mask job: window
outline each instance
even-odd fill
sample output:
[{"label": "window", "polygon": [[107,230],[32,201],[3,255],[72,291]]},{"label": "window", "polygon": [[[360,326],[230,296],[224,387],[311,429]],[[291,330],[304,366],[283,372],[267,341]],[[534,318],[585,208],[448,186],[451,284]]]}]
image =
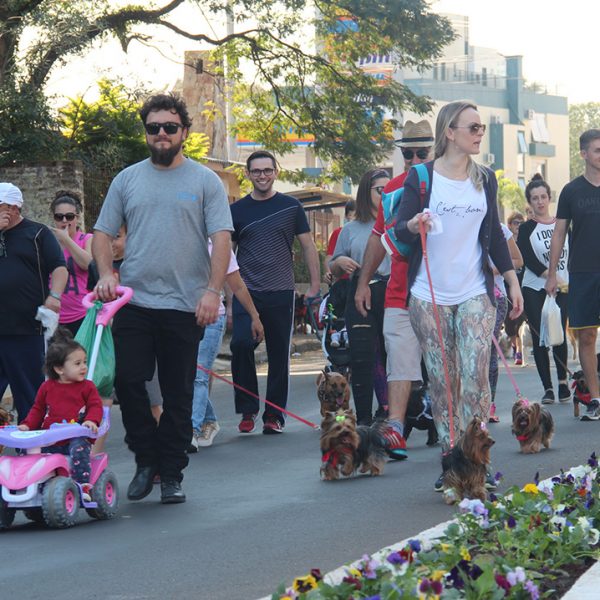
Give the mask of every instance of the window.
[{"label": "window", "polygon": [[518,153],[517,156],[517,172],[520,173],[524,173],[525,169],[525,155],[522,153]]},{"label": "window", "polygon": [[535,113],[534,117],[531,121],[531,128],[532,138],[534,142],[548,143],[550,139],[549,133],[546,124],[546,120],[545,115],[541,114]]},{"label": "window", "polygon": [[525,132],[523,131],[519,131],[517,132],[518,144],[518,151],[523,154],[527,154],[528,152],[528,147],[525,136]]},{"label": "window", "polygon": [[524,191],[526,187],[525,178],[523,177],[518,177],[518,184],[523,191]]}]

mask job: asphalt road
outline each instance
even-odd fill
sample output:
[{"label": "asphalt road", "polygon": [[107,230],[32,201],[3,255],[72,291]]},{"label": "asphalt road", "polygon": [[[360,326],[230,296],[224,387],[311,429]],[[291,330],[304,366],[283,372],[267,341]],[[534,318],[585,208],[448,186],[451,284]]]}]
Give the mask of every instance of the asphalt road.
[{"label": "asphalt road", "polygon": [[[184,505],[160,505],[158,488],[144,501],[130,504],[123,495],[134,470],[132,457],[122,444],[123,432],[118,408],[113,408],[113,425],[108,446],[112,467],[122,487],[121,511],[114,520],[99,522],[82,515],[79,525],[67,530],[49,530],[17,516],[14,528],[0,534],[0,598],[31,599],[59,599],[79,596],[112,600],[163,599],[241,600],[258,598],[273,592],[278,585],[317,567],[325,572],[412,535],[452,517],[453,512],[432,489],[439,472],[439,449],[425,446],[425,432],[414,431],[410,439],[408,461],[388,463],[382,478],[359,477],[337,482],[319,481],[320,458],[318,432],[290,419],[283,436],[238,435],[230,386],[216,381],[212,394],[222,428],[212,447],[191,456],[183,484],[189,500]],[[575,421],[570,404],[549,406],[558,429],[551,449],[536,455],[521,455],[510,431],[510,410],[515,394],[506,375],[501,371],[498,392],[498,412],[502,422],[489,426],[497,443],[492,450],[493,467],[505,475],[500,491],[513,484],[524,485],[538,472],[542,478],[582,462],[598,447],[600,423]],[[314,381],[324,359],[315,351],[295,360],[289,409],[311,420],[319,419]],[[538,400],[542,393],[534,366],[514,369],[519,386],[530,400]]]}]

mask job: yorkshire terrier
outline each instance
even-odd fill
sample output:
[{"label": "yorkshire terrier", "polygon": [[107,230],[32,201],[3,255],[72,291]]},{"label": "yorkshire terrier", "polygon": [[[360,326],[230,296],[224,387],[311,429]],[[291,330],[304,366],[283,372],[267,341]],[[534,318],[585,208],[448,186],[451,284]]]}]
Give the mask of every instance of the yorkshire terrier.
[{"label": "yorkshire terrier", "polygon": [[438,441],[438,435],[432,415],[431,404],[431,400],[426,391],[426,387],[422,386],[412,390],[409,399],[407,407],[404,430],[404,436],[407,441],[413,428],[427,431],[427,446],[434,446]]},{"label": "yorkshire terrier", "polygon": [[538,453],[542,446],[549,448],[552,437],[554,433],[554,423],[553,418],[550,412],[537,403],[532,403],[525,399],[520,399],[513,405],[512,412],[512,432],[516,437],[520,444],[522,453]]},{"label": "yorkshire terrier", "polygon": [[487,466],[490,462],[490,449],[495,442],[489,434],[486,423],[478,417],[474,417],[468,425],[466,430],[449,453],[442,457],[444,499],[447,504],[452,504],[465,498],[485,500],[486,496],[485,480]]},{"label": "yorkshire terrier", "polygon": [[317,387],[317,393],[321,406],[320,410],[322,417],[326,417],[328,412],[335,412],[339,410],[349,410],[350,387],[346,378],[341,374],[336,372],[323,370],[318,376],[316,381]]},{"label": "yorkshire terrier", "polygon": [[574,416],[579,418],[580,409],[579,405],[582,404],[586,407],[588,406],[591,400],[591,394],[587,385],[583,370],[578,370],[572,374],[573,383],[571,387],[574,391],[573,396],[573,402]]},{"label": "yorkshire terrier", "polygon": [[335,412],[328,412],[322,422],[321,427],[321,439],[322,465],[320,470],[322,479],[328,481],[339,479],[342,476],[348,477],[356,472],[363,473],[369,473],[374,476],[382,474],[387,457],[386,450],[387,444],[383,435],[386,425],[382,422],[375,422],[371,427],[365,426],[357,426],[355,416],[352,410],[339,410]]}]

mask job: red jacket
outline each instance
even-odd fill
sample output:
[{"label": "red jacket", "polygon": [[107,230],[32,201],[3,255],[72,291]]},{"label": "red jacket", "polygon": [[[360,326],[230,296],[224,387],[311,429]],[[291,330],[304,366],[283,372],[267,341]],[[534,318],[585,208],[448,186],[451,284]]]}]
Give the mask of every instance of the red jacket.
[{"label": "red jacket", "polygon": [[102,401],[94,384],[88,380],[66,384],[53,380],[47,380],[40,387],[37,393],[34,404],[27,416],[21,423],[28,426],[30,430],[47,429],[54,423],[69,422],[73,420],[79,423],[89,420],[99,425],[102,419],[103,413]]}]

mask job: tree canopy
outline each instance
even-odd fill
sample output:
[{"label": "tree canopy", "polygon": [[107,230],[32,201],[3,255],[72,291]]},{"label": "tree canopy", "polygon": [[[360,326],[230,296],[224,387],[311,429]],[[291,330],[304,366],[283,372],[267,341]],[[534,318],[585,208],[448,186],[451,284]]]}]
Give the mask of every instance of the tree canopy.
[{"label": "tree canopy", "polygon": [[586,130],[594,128],[600,128],[600,102],[589,102],[587,103],[569,105],[569,134],[570,178],[572,179],[582,174],[584,170],[584,162],[580,155],[579,144],[579,137]]},{"label": "tree canopy", "polygon": [[[385,115],[396,115],[405,110],[425,112],[430,108],[429,100],[415,96],[406,86],[390,79],[384,83],[361,70],[359,61],[369,55],[390,56],[397,67],[424,69],[454,36],[448,20],[430,11],[428,0],[277,0],[195,0],[147,1],[142,4],[117,3],[106,0],[13,0],[0,2],[0,111],[6,115],[0,126],[0,161],[34,157],[11,133],[31,125],[31,135],[47,136],[42,148],[50,148],[57,131],[41,92],[52,70],[60,68],[69,57],[87,52],[94,41],[117,37],[125,51],[133,40],[149,40],[149,26],[159,26],[185,38],[202,42],[226,60],[228,81],[235,81],[236,130],[279,153],[292,149],[280,133],[291,130],[295,135],[313,134],[315,154],[331,166],[332,176],[350,175],[355,179],[385,156],[394,144],[391,133],[397,123]],[[222,36],[194,30],[192,22],[182,28],[172,17],[175,10],[185,4],[193,4],[216,18],[230,14],[235,24],[235,31]],[[19,112],[18,97],[30,99],[30,104]]]}]

